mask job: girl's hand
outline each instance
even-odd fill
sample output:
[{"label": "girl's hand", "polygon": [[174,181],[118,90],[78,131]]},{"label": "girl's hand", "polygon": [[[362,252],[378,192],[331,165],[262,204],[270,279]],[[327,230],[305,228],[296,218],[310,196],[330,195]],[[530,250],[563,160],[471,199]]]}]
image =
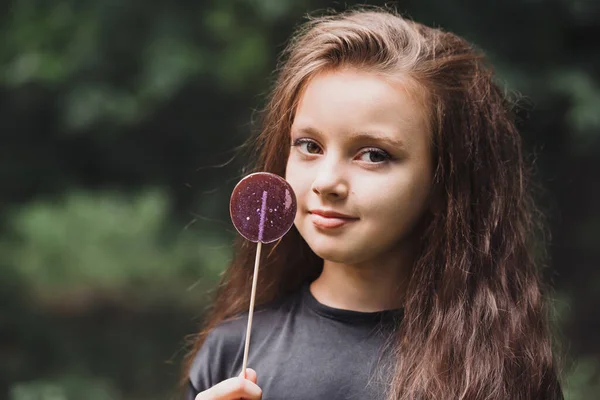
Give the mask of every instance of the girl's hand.
[{"label": "girl's hand", "polygon": [[238,377],[228,379],[217,384],[209,389],[198,394],[195,398],[195,400],[238,400],[241,398],[251,400],[260,400],[262,397],[262,391],[256,383],[257,381],[257,374],[253,369],[249,368],[246,371],[246,379],[243,378],[242,374]]}]

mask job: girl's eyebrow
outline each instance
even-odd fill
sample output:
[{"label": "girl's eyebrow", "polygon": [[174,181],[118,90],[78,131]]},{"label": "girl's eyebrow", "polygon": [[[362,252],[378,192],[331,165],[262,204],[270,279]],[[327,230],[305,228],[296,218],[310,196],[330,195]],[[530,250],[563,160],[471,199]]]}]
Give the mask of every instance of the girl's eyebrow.
[{"label": "girl's eyebrow", "polygon": [[292,127],[291,132],[299,134],[305,134],[318,136],[322,136],[322,132],[317,129],[311,126],[306,126],[308,127],[296,128]]},{"label": "girl's eyebrow", "polygon": [[354,141],[362,141],[360,142],[369,141],[377,141],[386,143],[397,148],[405,148],[405,142],[397,138],[391,136],[380,131],[368,131],[364,132],[360,131],[358,132],[354,132],[349,135],[349,138]]},{"label": "girl's eyebrow", "polygon": [[[380,131],[357,131],[355,132],[351,132],[347,137],[350,141],[357,142],[369,142],[375,141],[382,142],[397,148],[405,148],[405,142],[397,138],[390,136],[390,135]],[[307,127],[293,128],[292,131],[297,134],[305,134],[321,138],[324,136],[321,131],[311,126],[305,126]]]}]

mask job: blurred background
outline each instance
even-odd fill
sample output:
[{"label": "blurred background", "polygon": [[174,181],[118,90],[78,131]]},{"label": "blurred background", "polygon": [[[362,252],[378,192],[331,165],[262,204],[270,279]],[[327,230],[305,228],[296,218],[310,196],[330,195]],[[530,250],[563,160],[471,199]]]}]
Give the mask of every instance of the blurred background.
[{"label": "blurred background", "polygon": [[[354,1],[282,0],[126,1],[104,0],[3,0],[0,9],[0,400],[67,400],[174,399],[186,337],[197,330],[214,286],[227,263],[235,232],[228,218],[228,198],[241,173],[244,157],[235,157],[237,148],[248,138],[272,81],[277,56],[295,26],[311,11],[326,8],[343,9]],[[591,0],[505,0],[501,1],[449,0],[400,1],[396,8],[413,19],[461,34],[487,53],[507,91],[521,95],[519,125],[536,166],[537,177],[546,190],[541,204],[548,215],[552,236],[546,280],[555,288],[553,304],[566,357],[564,370],[567,400],[600,399],[600,208],[600,2]]]}]

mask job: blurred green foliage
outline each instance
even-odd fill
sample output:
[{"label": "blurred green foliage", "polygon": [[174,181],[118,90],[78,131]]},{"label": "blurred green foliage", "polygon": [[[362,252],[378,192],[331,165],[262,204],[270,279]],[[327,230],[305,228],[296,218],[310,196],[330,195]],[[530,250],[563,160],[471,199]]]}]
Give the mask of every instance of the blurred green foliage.
[{"label": "blurred green foliage", "polygon": [[[271,84],[277,56],[292,31],[307,12],[328,7],[339,9],[357,2],[332,2],[321,0],[233,0],[177,1],[9,0],[0,5],[0,358],[0,400],[156,399],[175,398],[185,335],[196,332],[212,289],[229,258],[233,232],[228,219],[227,200],[245,159],[231,156],[252,130],[253,110],[260,108]],[[520,93],[519,123],[546,193],[542,203],[549,216],[553,237],[550,249],[552,264],[546,276],[557,289],[556,299],[565,350],[565,393],[568,400],[590,399],[600,397],[599,288],[600,187],[596,185],[600,168],[600,56],[596,38],[600,36],[600,2],[577,0],[509,0],[501,2],[414,0],[398,2],[397,9],[418,21],[462,34],[486,52],[508,92]]]},{"label": "blurred green foliage", "polygon": [[111,400],[121,397],[117,390],[108,383],[104,381],[95,379],[79,379],[69,376],[65,378],[50,382],[36,382],[18,385],[11,389],[10,400],[65,400],[76,399],[99,400]]},{"label": "blurred green foliage", "polygon": [[174,297],[196,279],[213,279],[226,263],[229,255],[229,249],[222,234],[189,229],[175,232],[168,225],[167,215],[169,203],[165,194],[156,190],[128,198],[118,193],[108,194],[74,192],[57,202],[34,202],[12,214],[7,224],[17,238],[0,243],[0,250],[9,264],[17,266],[24,280],[31,283],[32,289],[52,297],[87,293],[91,291],[110,292],[115,296],[124,293],[130,296],[140,293],[147,297],[150,292],[162,296],[168,295]]},{"label": "blurred green foliage", "polygon": [[569,373],[565,390],[565,399],[592,399],[597,398],[600,391],[600,382],[598,378],[600,375],[600,364],[596,358],[586,357],[577,361],[574,369]]},{"label": "blurred green foliage", "polygon": [[[135,391],[139,387],[167,390],[157,398],[165,398],[169,392],[158,377],[170,375],[172,384],[178,371],[177,363],[172,361],[182,346],[187,327],[199,316],[206,301],[204,294],[215,286],[218,274],[229,258],[230,248],[223,234],[195,229],[173,229],[168,220],[169,201],[165,193],[157,189],[131,196],[115,193],[99,193],[73,192],[60,199],[32,202],[11,212],[6,225],[9,233],[0,242],[3,267],[0,288],[8,307],[2,311],[1,319],[8,325],[2,349],[2,375],[21,382],[10,386],[11,399],[53,399],[108,398],[126,398],[114,395],[125,387]],[[119,383],[111,379],[115,374],[120,377]]]}]

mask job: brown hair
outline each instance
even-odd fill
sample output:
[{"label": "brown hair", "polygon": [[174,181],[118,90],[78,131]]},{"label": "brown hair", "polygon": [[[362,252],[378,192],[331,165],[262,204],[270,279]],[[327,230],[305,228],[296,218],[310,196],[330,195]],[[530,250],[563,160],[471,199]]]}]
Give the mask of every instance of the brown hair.
[{"label": "brown hair", "polygon": [[[468,42],[454,34],[409,21],[390,11],[379,9],[361,9],[313,18],[301,27],[284,52],[277,81],[263,115],[263,127],[256,143],[257,158],[254,169],[284,175],[290,144],[289,133],[300,94],[310,78],[325,70],[348,66],[393,76],[404,75],[427,92],[432,140],[432,152],[435,170],[434,184],[438,189],[440,206],[427,219],[405,298],[404,318],[397,329],[394,342],[395,366],[389,380],[388,399],[562,399],[552,348],[540,275],[544,252],[540,245],[541,219],[531,195],[530,172],[523,155],[521,139],[504,92],[493,82],[491,69],[484,64],[484,59]],[[265,246],[259,281],[258,304],[282,297],[319,276],[322,264],[294,227],[278,244]],[[204,330],[198,334],[188,358],[188,367],[209,332],[226,318],[247,310],[255,247],[240,239],[235,246],[234,259],[224,275]]]}]

